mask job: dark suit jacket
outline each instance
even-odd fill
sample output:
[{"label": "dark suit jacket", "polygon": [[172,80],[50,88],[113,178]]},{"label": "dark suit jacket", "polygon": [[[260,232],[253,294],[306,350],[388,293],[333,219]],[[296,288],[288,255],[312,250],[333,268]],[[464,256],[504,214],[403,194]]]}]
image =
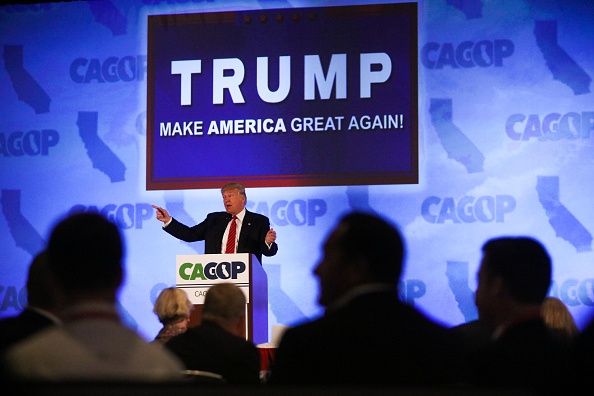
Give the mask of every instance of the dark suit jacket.
[{"label": "dark suit jacket", "polygon": [[575,373],[576,385],[580,388],[587,387],[592,388],[594,385],[594,319],[590,318],[581,332],[576,337],[571,346],[572,368]]},{"label": "dark suit jacket", "polygon": [[498,338],[479,351],[475,358],[471,360],[472,382],[477,385],[490,388],[499,387],[523,388],[543,392],[551,392],[572,382],[568,380],[570,373],[570,361],[569,350],[565,341],[561,339],[547,327],[543,320],[539,318],[518,323],[509,328]]},{"label": "dark suit jacket", "polygon": [[2,319],[0,322],[0,352],[4,351],[9,347],[18,342],[36,333],[37,332],[55,324],[55,322],[47,316],[26,307],[19,315]]},{"label": "dark suit jacket", "polygon": [[471,353],[487,346],[492,342],[493,329],[488,326],[483,322],[476,319],[451,327],[450,331],[462,338],[467,349],[467,353]]},{"label": "dark suit jacket", "polygon": [[457,382],[452,377],[457,370],[456,356],[457,346],[447,329],[431,321],[413,308],[399,301],[396,292],[375,292],[359,296],[343,307],[333,312],[328,312],[321,318],[287,329],[282,337],[272,365],[269,385],[340,385],[395,386],[434,385]]},{"label": "dark suit jacket", "polygon": [[259,384],[260,361],[259,352],[254,344],[244,339],[231,334],[213,322],[205,320],[200,326],[191,328],[184,333],[172,338],[165,344],[167,348],[179,357],[187,369],[207,371],[222,375],[229,384]]},{"label": "dark suit jacket", "polygon": [[[206,219],[196,226],[189,227],[173,219],[171,223],[164,228],[165,231],[177,238],[187,242],[191,242],[205,240],[205,254],[220,254],[221,252],[223,235],[228,224],[232,217],[228,212],[215,212],[207,215]],[[272,256],[277,253],[278,247],[274,242],[269,249],[265,242],[265,237],[270,228],[270,223],[268,217],[255,213],[246,210],[242,225],[237,248],[237,253],[250,253],[255,255],[262,264],[262,255],[267,256]]]}]

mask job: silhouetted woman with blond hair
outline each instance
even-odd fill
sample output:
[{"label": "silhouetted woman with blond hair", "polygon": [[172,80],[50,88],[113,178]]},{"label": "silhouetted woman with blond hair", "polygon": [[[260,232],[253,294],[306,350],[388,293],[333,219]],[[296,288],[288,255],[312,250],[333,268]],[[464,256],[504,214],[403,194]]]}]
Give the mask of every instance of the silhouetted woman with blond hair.
[{"label": "silhouetted woman with blond hair", "polygon": [[541,309],[541,313],[546,325],[563,337],[566,337],[569,342],[577,335],[579,331],[575,321],[571,313],[563,301],[556,297],[549,296],[544,299]]},{"label": "silhouetted woman with blond hair", "polygon": [[162,290],[155,302],[153,311],[157,316],[163,326],[155,338],[156,342],[166,343],[169,339],[186,331],[188,327],[190,319],[190,314],[193,308],[193,304],[189,300],[185,292],[181,289],[174,287],[169,287]]}]

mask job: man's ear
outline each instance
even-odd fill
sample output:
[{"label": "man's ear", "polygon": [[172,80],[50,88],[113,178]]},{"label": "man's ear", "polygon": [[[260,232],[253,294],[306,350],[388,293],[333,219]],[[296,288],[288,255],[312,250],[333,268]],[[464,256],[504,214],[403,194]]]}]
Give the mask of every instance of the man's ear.
[{"label": "man's ear", "polygon": [[373,281],[367,260],[360,258],[356,258],[352,259],[349,259],[343,269],[343,273],[344,277],[348,280],[351,285],[355,285],[368,282]]},{"label": "man's ear", "polygon": [[243,324],[245,320],[245,317],[242,317],[234,322],[233,326],[233,330],[234,334],[240,337],[243,337]]},{"label": "man's ear", "polygon": [[496,276],[491,279],[491,286],[492,294],[497,297],[503,297],[508,295],[507,289],[504,282],[503,278],[499,276]]}]

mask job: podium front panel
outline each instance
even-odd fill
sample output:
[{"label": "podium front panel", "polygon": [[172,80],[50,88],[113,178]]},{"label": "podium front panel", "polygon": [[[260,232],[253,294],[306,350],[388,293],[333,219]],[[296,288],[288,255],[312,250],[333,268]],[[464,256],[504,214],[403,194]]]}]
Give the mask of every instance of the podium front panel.
[{"label": "podium front panel", "polygon": [[239,287],[246,297],[246,313],[243,325],[245,338],[257,344],[268,342],[268,301],[267,276],[260,263],[254,255],[243,253],[232,254],[176,255],[176,286],[186,292],[190,301],[195,305],[190,318],[190,326],[196,326],[201,323],[203,303],[209,288],[218,283],[232,283]]},{"label": "podium front panel", "polygon": [[219,283],[232,283],[240,287],[246,296],[247,302],[250,303],[249,283],[250,279],[249,273],[250,265],[250,259],[249,254],[216,254],[194,255],[176,255],[176,287],[183,289],[186,293],[193,304],[203,304],[207,290],[213,285]]}]

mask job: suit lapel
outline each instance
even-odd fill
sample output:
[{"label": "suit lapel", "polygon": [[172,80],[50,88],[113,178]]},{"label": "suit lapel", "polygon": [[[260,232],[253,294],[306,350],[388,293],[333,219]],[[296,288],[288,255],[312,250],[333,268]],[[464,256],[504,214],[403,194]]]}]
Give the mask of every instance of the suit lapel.
[{"label": "suit lapel", "polygon": [[240,251],[240,247],[243,247],[243,244],[246,239],[246,236],[249,235],[252,226],[253,218],[252,214],[246,209],[246,211],[241,228],[241,229],[238,242],[238,251]]},{"label": "suit lapel", "polygon": [[225,231],[228,224],[231,219],[231,215],[227,213],[224,213],[217,222],[217,227],[216,236],[218,243],[218,248],[217,253],[221,252],[222,250],[222,241],[224,234]]}]

